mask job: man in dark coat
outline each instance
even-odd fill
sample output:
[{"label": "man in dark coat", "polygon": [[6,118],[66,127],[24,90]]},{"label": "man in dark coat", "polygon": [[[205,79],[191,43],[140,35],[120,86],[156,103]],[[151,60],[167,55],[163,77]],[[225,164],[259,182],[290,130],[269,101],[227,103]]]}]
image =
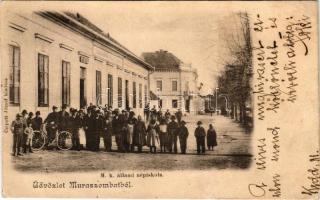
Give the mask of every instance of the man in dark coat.
[{"label": "man in dark coat", "polygon": [[133,137],[133,147],[132,151],[134,151],[134,147],[137,146],[138,148],[138,152],[142,152],[142,148],[146,143],[146,128],[145,124],[142,120],[140,115],[139,114],[136,124],[135,122]]},{"label": "man in dark coat", "polygon": [[178,109],[178,110],[175,114],[175,115],[177,119],[178,124],[180,125],[182,117],[182,113],[180,109]]},{"label": "man in dark coat", "polygon": [[171,154],[173,149],[174,153],[177,153],[177,146],[178,134],[178,130],[179,126],[177,122],[175,122],[175,116],[171,116],[171,122],[169,123],[167,129],[168,127],[168,149]]},{"label": "man in dark coat", "polygon": [[104,131],[104,125],[105,123],[102,115],[103,115],[100,110],[96,110],[95,112],[96,112],[94,120],[93,140],[93,151],[99,151],[100,147],[100,137],[103,137]]},{"label": "man in dark coat", "polygon": [[185,121],[181,121],[181,126],[179,128],[179,138],[180,144],[181,154],[186,154],[187,143],[187,139],[189,134],[187,127],[184,125],[186,124]]},{"label": "man in dark coat", "polygon": [[205,140],[206,134],[205,130],[202,126],[201,127],[202,123],[201,121],[198,121],[197,124],[198,125],[196,129],[195,128],[195,132],[194,134],[196,138],[197,148],[197,154],[203,153],[204,155],[205,151]]},{"label": "man in dark coat", "polygon": [[32,127],[34,131],[40,131],[41,129],[41,128],[43,121],[40,115],[40,111],[38,111],[37,110],[36,115],[32,120]]},{"label": "man in dark coat", "polygon": [[105,116],[104,133],[104,138],[103,138],[104,140],[105,150],[108,151],[108,152],[112,150],[112,137],[113,131],[112,122],[112,118],[111,113],[107,112]]},{"label": "man in dark coat", "polygon": [[63,104],[62,109],[58,114],[58,125],[59,131],[67,131],[68,127],[68,123],[70,115],[69,114],[66,110],[67,106]]},{"label": "man in dark coat", "polygon": [[56,133],[58,126],[59,118],[56,105],[52,107],[53,112],[49,113],[47,117],[44,121],[45,124],[46,122],[46,127],[48,138],[48,140],[47,145],[51,143],[55,138],[56,137]]},{"label": "man in dark coat", "polygon": [[68,123],[70,131],[72,135],[72,147],[75,151],[76,150],[80,151],[80,145],[79,130],[81,126],[81,121],[76,109],[71,109],[71,115]]},{"label": "man in dark coat", "polygon": [[121,115],[123,114],[118,114],[118,111],[116,111],[114,112],[115,116],[113,117],[112,124],[116,140],[117,148],[118,151],[121,152],[124,150],[122,138],[122,124],[124,116]]}]

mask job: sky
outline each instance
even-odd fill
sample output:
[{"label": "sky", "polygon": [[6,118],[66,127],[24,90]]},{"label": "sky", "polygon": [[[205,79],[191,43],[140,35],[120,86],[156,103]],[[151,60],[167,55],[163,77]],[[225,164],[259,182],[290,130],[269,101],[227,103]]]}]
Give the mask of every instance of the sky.
[{"label": "sky", "polygon": [[222,20],[226,13],[222,13],[214,9],[210,9],[200,6],[171,6],[167,4],[155,5],[140,7],[135,5],[122,7],[118,5],[114,8],[111,6],[101,7],[96,13],[92,9],[76,10],[86,17],[104,31],[109,33],[115,39],[134,53],[139,56],[144,52],[153,52],[161,49],[169,51],[186,63],[191,63],[193,67],[197,69],[198,73],[198,86],[202,81],[203,85],[201,93],[206,94],[211,93],[216,86],[216,80],[223,66],[220,59],[223,46],[223,41],[218,40],[221,33],[219,29]]}]

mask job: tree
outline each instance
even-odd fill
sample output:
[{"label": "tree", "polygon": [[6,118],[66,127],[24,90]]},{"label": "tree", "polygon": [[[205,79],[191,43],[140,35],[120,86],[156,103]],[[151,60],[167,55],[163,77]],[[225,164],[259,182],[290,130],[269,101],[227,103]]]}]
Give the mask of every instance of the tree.
[{"label": "tree", "polygon": [[249,18],[247,13],[236,13],[240,23],[240,27],[233,32],[230,36],[230,40],[228,40],[226,47],[230,56],[229,59],[224,61],[225,65],[224,69],[219,77],[218,82],[219,87],[220,91],[228,95],[231,106],[231,117],[246,125],[248,121],[246,107],[247,103],[251,101],[251,88],[250,86],[252,74],[252,51],[251,42],[250,27]]}]

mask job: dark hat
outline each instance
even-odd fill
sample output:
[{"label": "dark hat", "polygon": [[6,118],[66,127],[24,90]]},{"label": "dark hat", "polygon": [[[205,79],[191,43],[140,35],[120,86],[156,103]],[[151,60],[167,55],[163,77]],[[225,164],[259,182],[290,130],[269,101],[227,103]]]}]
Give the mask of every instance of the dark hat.
[{"label": "dark hat", "polygon": [[23,115],[28,113],[27,110],[23,110],[22,112],[22,116]]},{"label": "dark hat", "polygon": [[186,122],[182,120],[181,123],[181,124],[185,125],[186,123]]},{"label": "dark hat", "polygon": [[175,116],[173,114],[171,117],[171,120],[175,120]]},{"label": "dark hat", "polygon": [[201,125],[202,123],[203,122],[199,121],[198,120],[197,125]]},{"label": "dark hat", "polygon": [[58,107],[54,105],[53,104],[52,109],[57,109]]},{"label": "dark hat", "polygon": [[34,114],[39,115],[41,114],[40,111],[35,111],[37,112]]},{"label": "dark hat", "polygon": [[19,113],[15,116],[18,117],[22,117],[22,114]]},{"label": "dark hat", "polygon": [[29,114],[29,116],[33,116],[33,112],[29,112],[28,116]]},{"label": "dark hat", "polygon": [[77,111],[77,109],[71,108],[73,109],[69,111],[72,113],[78,112]]}]

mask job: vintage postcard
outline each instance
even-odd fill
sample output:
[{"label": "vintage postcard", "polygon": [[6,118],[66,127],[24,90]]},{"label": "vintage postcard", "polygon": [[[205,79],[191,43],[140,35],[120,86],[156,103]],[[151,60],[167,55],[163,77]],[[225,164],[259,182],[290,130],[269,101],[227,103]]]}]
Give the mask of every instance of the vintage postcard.
[{"label": "vintage postcard", "polygon": [[78,1],[44,2],[4,1],[0,5],[1,126],[2,172],[2,196],[7,197],[139,198],[294,199],[319,199],[320,179],[319,130],[318,10],[316,1],[182,1],[94,2]]}]

